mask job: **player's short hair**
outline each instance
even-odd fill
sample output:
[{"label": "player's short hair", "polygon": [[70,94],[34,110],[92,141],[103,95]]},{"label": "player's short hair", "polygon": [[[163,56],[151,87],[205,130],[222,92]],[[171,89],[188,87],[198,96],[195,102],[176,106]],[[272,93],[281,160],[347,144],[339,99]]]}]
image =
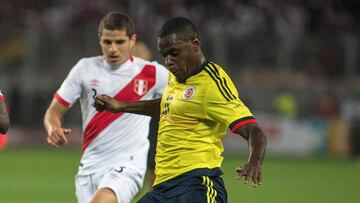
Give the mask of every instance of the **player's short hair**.
[{"label": "player's short hair", "polygon": [[199,35],[196,27],[194,23],[190,20],[186,18],[182,17],[176,17],[171,19],[164,23],[160,30],[159,30],[157,35],[160,39],[168,35],[172,34],[176,34],[177,38],[184,40],[190,40],[194,38],[195,37],[199,37]]},{"label": "player's short hair", "polygon": [[127,36],[132,37],[130,36],[134,34],[134,24],[131,18],[126,14],[122,12],[109,12],[104,16],[100,22],[98,29],[98,34],[101,35],[103,29],[114,30],[122,30],[126,31]]}]

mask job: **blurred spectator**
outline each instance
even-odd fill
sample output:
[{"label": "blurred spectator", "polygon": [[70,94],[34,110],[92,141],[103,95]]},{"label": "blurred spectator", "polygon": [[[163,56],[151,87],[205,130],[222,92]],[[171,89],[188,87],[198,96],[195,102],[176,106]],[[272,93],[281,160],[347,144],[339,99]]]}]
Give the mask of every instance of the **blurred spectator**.
[{"label": "blurred spectator", "polygon": [[139,40],[139,41],[136,42],[136,44],[132,50],[132,54],[137,57],[150,61],[152,60],[152,54],[149,48],[144,42]]},{"label": "blurred spectator", "polygon": [[328,120],[338,117],[340,112],[340,104],[336,97],[332,94],[328,92],[323,92],[325,93],[321,93],[316,102],[314,112],[316,116],[323,119]]},{"label": "blurred spectator", "polygon": [[360,117],[356,117],[351,121],[350,126],[350,147],[352,156],[356,157],[360,157]]},{"label": "blurred spectator", "polygon": [[21,100],[22,96],[18,87],[14,87],[16,88],[13,88],[9,95],[9,113],[11,114],[11,118],[12,122],[15,126],[18,125],[24,124],[23,121],[22,111],[25,111],[22,104],[21,106]]},{"label": "blurred spectator", "polygon": [[297,116],[298,112],[298,107],[296,99],[292,92],[288,89],[286,88],[282,88],[276,96],[273,102],[273,105],[277,113],[286,118],[294,118]]}]

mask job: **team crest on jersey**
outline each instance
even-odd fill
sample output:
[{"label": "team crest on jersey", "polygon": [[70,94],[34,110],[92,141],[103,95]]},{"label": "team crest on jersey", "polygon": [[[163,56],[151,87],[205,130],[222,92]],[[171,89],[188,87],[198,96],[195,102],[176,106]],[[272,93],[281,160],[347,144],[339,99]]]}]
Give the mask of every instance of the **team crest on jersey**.
[{"label": "team crest on jersey", "polygon": [[134,82],[134,89],[135,93],[136,93],[140,96],[145,94],[148,90],[148,80],[140,79],[135,79]]},{"label": "team crest on jersey", "polygon": [[183,94],[183,99],[185,100],[189,100],[194,96],[196,91],[195,87],[191,86],[190,86],[186,88]]}]

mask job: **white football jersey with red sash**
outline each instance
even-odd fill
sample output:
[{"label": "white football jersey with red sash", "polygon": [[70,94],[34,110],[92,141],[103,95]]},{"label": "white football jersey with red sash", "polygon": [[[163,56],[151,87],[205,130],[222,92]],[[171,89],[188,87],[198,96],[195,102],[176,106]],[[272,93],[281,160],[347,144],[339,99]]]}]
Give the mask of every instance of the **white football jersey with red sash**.
[{"label": "white football jersey with red sash", "polygon": [[55,94],[55,98],[61,103],[66,106],[70,106],[79,98],[81,106],[83,125],[83,154],[80,163],[78,175],[85,175],[109,168],[111,166],[129,162],[136,162],[140,168],[145,170],[149,143],[147,138],[149,130],[149,125],[150,117],[135,114],[121,113],[97,112],[93,106],[95,94],[106,94],[120,101],[126,101],[149,100],[161,95],[168,81],[168,72],[165,67],[155,62],[149,62],[133,56],[118,68],[114,70],[101,56],[95,57],[81,59],[72,69],[60,88]]},{"label": "white football jersey with red sash", "polygon": [[0,89],[0,101],[4,99],[4,97]]}]

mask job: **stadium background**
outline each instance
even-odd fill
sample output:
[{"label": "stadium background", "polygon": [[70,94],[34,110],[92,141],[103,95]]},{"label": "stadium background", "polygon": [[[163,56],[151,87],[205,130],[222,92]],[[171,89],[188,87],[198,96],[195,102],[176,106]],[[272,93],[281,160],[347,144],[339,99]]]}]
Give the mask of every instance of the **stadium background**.
[{"label": "stadium background", "polygon": [[112,10],[125,11],[134,19],[139,40],[146,42],[154,54],[154,60],[163,61],[156,52],[156,31],[164,21],[170,17],[179,15],[189,17],[198,25],[205,55],[225,68],[237,86],[241,98],[253,111],[269,138],[267,157],[264,167],[264,185],[254,191],[233,180],[235,166],[246,160],[247,145],[243,140],[229,133],[224,139],[225,147],[224,177],[228,186],[230,202],[358,202],[360,197],[358,192],[360,177],[359,173],[360,165],[360,51],[359,47],[360,17],[360,3],[355,0],[291,0],[287,1],[277,0],[174,0],[170,1],[122,0],[15,0],[0,2],[0,88],[5,95],[10,114],[12,125],[7,137],[7,145],[5,150],[4,141],[0,141],[0,179],[0,202],[75,202],[73,180],[80,155],[79,147],[81,140],[80,130],[81,120],[78,104],[64,117],[65,125],[73,129],[72,142],[62,150],[54,150],[47,146],[42,125],[43,115],[53,95],[70,69],[80,58],[100,54],[97,39],[97,24],[105,13]]}]

